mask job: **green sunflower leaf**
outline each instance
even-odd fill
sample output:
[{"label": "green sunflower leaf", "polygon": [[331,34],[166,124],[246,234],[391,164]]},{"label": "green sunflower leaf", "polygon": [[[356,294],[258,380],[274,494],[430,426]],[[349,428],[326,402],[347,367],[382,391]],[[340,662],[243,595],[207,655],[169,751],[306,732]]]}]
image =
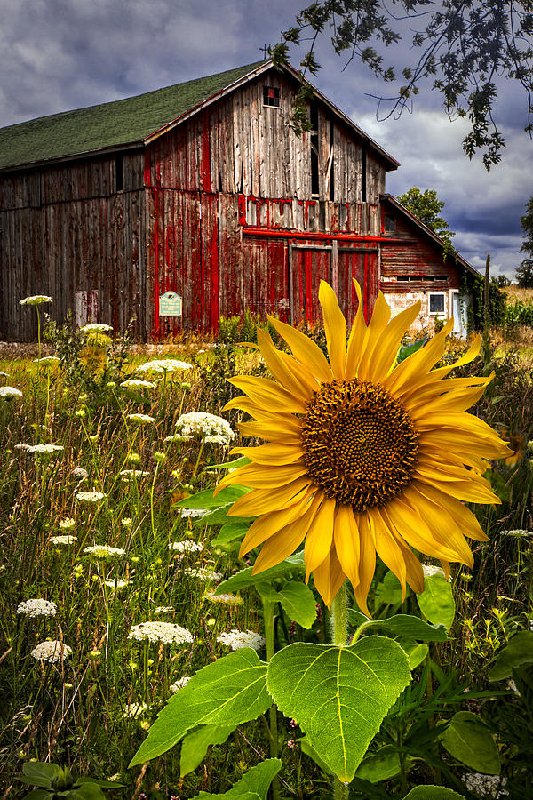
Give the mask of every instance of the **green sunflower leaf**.
[{"label": "green sunflower leaf", "polygon": [[449,582],[440,571],[425,576],[425,587],[424,592],[418,595],[417,599],[420,610],[429,621],[436,625],[442,625],[449,630],[455,617],[456,607],[451,586]]},{"label": "green sunflower leaf", "polygon": [[238,521],[240,522],[228,522],[223,525],[218,534],[210,543],[214,545],[225,545],[238,539],[242,539],[247,532],[249,527],[249,523],[245,523]]},{"label": "green sunflower leaf", "polygon": [[442,624],[433,625],[412,615],[399,614],[387,619],[372,621],[372,627],[378,627],[387,634],[396,637],[404,637],[409,640],[422,641],[444,642],[448,639],[446,627]]},{"label": "green sunflower leaf", "polygon": [[188,731],[199,725],[220,725],[234,728],[241,723],[254,719],[266,711],[272,702],[266,688],[266,664],[260,661],[256,652],[250,648],[243,648],[211,663],[197,672],[185,686],[171,698],[149,730],[148,735],[131,761],[130,767],[150,760],[167,751],[183,738]]},{"label": "green sunflower leaf", "polygon": [[[356,772],[356,777],[360,779],[375,783],[393,778],[400,773],[402,768],[399,753],[394,751],[391,747],[385,746],[378,751],[364,758]],[[408,757],[407,762],[412,761]]]},{"label": "green sunflower leaf", "polygon": [[59,765],[55,764],[40,762],[28,762],[23,765],[22,769],[23,775],[20,779],[24,783],[33,785],[40,788],[52,789],[52,781],[61,773],[61,769]]},{"label": "green sunflower leaf", "polygon": [[378,730],[389,709],[410,680],[408,660],[400,645],[390,639],[379,636],[368,636],[347,647],[298,643],[286,647],[274,655],[268,665],[267,683],[268,689],[282,713],[296,720],[306,735],[309,743],[329,769],[344,782],[351,781],[372,739]]},{"label": "green sunflower leaf", "polygon": [[487,725],[474,713],[466,711],[459,711],[451,719],[446,729],[439,737],[444,748],[457,760],[474,770],[486,774],[499,774],[501,766],[496,742]]},{"label": "green sunflower leaf", "polygon": [[436,786],[423,785],[413,788],[402,800],[464,800],[464,796],[458,794],[454,791],[450,789]]},{"label": "green sunflower leaf", "polygon": [[234,729],[234,726],[204,725],[188,733],[183,740],[180,753],[180,778],[184,777],[188,774],[196,769],[202,761],[210,745],[223,744]]},{"label": "green sunflower leaf", "polygon": [[281,769],[282,763],[278,758],[271,758],[251,768],[232,788],[222,795],[202,792],[197,796],[200,798],[225,798],[243,800],[266,800],[268,790],[273,779]]},{"label": "green sunflower leaf", "polygon": [[317,616],[315,596],[310,588],[304,583],[295,581],[287,581],[277,594],[278,599],[289,618],[295,621],[302,627],[307,629],[311,628]]},{"label": "green sunflower leaf", "polygon": [[252,574],[253,567],[245,568],[226,580],[218,584],[216,594],[232,592],[240,589],[258,585],[260,583],[269,583],[277,579],[283,579],[294,573],[300,573],[305,572],[304,555],[302,551],[290,556],[279,564],[274,566],[269,569],[255,575]]},{"label": "green sunflower leaf", "polygon": [[212,509],[222,507],[234,502],[240,497],[250,491],[247,487],[236,485],[223,488],[215,497],[212,489],[202,491],[196,494],[181,500],[173,504],[172,508]]},{"label": "green sunflower leaf", "polygon": [[512,637],[508,643],[497,655],[488,675],[490,681],[492,682],[511,677],[513,668],[517,668],[533,662],[533,632],[525,630],[517,633]]}]

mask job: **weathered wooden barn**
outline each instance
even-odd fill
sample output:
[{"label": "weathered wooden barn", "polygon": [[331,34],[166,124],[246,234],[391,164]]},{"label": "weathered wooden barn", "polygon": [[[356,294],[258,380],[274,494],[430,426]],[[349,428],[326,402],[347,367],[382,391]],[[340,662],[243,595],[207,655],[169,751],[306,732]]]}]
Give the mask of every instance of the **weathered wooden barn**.
[{"label": "weathered wooden barn", "polygon": [[[344,311],[350,319],[355,309],[352,276],[363,284],[366,314],[371,309],[379,285],[398,302],[401,292],[428,294],[428,314],[448,315],[468,264],[458,257],[442,262],[442,242],[386,193],[386,174],[399,163],[317,90],[308,101],[312,131],[298,136],[289,123],[300,82],[297,72],[289,67],[278,69],[268,60],[127,99],[32,120],[0,130],[0,338],[24,341],[35,337],[34,317],[19,306],[19,299],[36,293],[53,296],[52,316],[62,322],[70,309],[78,322],[109,322],[119,332],[131,324],[136,340],[160,340],[184,330],[215,331],[220,316],[270,312],[293,322],[318,319],[317,292],[320,277],[329,280],[338,292]],[[431,296],[444,292],[445,304]]]}]

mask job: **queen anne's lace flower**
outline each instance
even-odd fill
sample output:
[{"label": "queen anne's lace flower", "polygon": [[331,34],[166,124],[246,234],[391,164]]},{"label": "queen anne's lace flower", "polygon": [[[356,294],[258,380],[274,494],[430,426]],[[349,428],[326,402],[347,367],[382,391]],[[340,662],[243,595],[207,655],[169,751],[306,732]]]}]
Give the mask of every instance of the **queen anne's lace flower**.
[{"label": "queen anne's lace flower", "polygon": [[444,571],[441,567],[431,564],[422,564],[422,566],[424,577],[432,577],[436,575],[440,575],[443,577],[445,576]]},{"label": "queen anne's lace flower", "polygon": [[21,397],[23,396],[22,392],[18,389],[14,387],[6,386],[2,386],[4,387],[0,387],[0,396],[7,399],[11,399],[15,397]]},{"label": "queen anne's lace flower", "polygon": [[190,676],[185,675],[180,678],[170,686],[170,692],[175,693],[186,686],[189,681],[192,680]]},{"label": "queen anne's lace flower", "polygon": [[136,368],[136,372],[141,373],[149,372],[158,373],[169,373],[177,371],[182,371],[192,369],[194,365],[175,359],[161,359],[157,360],[153,360],[140,365]]},{"label": "queen anne's lace flower", "polygon": [[84,548],[83,552],[87,554],[93,555],[98,558],[119,557],[124,556],[126,551],[122,548],[118,548],[107,545],[96,545],[94,546],[89,546]]},{"label": "queen anne's lace flower", "polygon": [[189,518],[187,517],[196,518],[200,518],[212,513],[213,509],[195,508],[181,508],[180,511],[180,516],[183,518]]},{"label": "queen anne's lace flower", "polygon": [[52,365],[60,363],[61,359],[57,356],[53,355],[48,355],[40,358],[34,359],[33,363],[43,364],[52,366]]},{"label": "queen anne's lace flower", "polygon": [[78,501],[87,502],[98,502],[106,498],[107,496],[105,493],[93,490],[94,491],[84,491],[76,492],[75,497]]},{"label": "queen anne's lace flower", "polygon": [[133,422],[137,422],[141,424],[150,424],[155,422],[155,418],[149,415],[141,413],[131,413],[127,415],[127,419]]},{"label": "queen anne's lace flower", "polygon": [[132,627],[128,638],[140,641],[146,640],[152,642],[160,642],[166,644],[192,644],[194,641],[192,634],[186,629],[176,624],[167,622],[157,621],[147,621]]},{"label": "queen anne's lace flower", "polygon": [[64,447],[60,445],[45,443],[32,445],[26,448],[28,453],[41,454],[50,454],[63,451]]},{"label": "queen anne's lace flower", "polygon": [[124,717],[135,718],[142,716],[148,709],[148,705],[144,703],[130,703],[125,706],[123,714]]},{"label": "queen anne's lace flower", "polygon": [[17,614],[23,614],[30,618],[33,618],[41,616],[55,616],[57,611],[57,607],[55,603],[46,600],[41,598],[32,598],[20,603],[17,609]]},{"label": "queen anne's lace flower", "polygon": [[76,520],[70,517],[67,517],[59,521],[59,528],[62,530],[73,530],[76,526]]},{"label": "queen anne's lace flower", "polygon": [[265,642],[264,638],[257,633],[250,630],[242,631],[234,628],[227,632],[221,633],[217,638],[217,642],[229,646],[234,651],[245,647],[249,647],[257,651],[261,649],[264,646]]},{"label": "queen anne's lace flower", "polygon": [[202,567],[194,568],[185,568],[185,573],[204,582],[216,582],[220,581],[223,577],[221,573],[215,571],[207,568]]},{"label": "queen anne's lace flower", "polygon": [[216,594],[211,591],[210,592],[206,592],[204,596],[206,600],[216,604],[231,605],[242,605],[244,601],[240,595],[230,594],[229,593],[223,594]]},{"label": "queen anne's lace flower", "polygon": [[92,333],[90,332],[103,333],[113,331],[113,326],[105,323],[88,323],[80,328],[80,331],[84,333]]},{"label": "queen anne's lace flower", "polygon": [[46,641],[39,644],[31,651],[31,656],[38,661],[45,661],[51,663],[55,663],[65,660],[72,652],[72,648],[63,642],[56,640]]},{"label": "queen anne's lace flower", "polygon": [[113,590],[119,590],[129,585],[131,581],[124,579],[104,579],[104,584],[108,587]]},{"label": "queen anne's lace flower", "polygon": [[203,551],[203,543],[199,542],[189,539],[184,540],[171,542],[168,548],[181,554],[188,553],[197,553]]},{"label": "queen anne's lace flower", "polygon": [[71,476],[79,480],[83,480],[87,478],[88,474],[87,470],[82,467],[75,467],[71,472]]},{"label": "queen anne's lace flower", "polygon": [[134,478],[140,478],[149,476],[150,473],[145,471],[134,469],[122,469],[119,474],[123,481],[128,481]]},{"label": "queen anne's lace flower", "polygon": [[156,385],[154,382],[142,379],[128,379],[120,383],[120,387],[126,389],[155,389]]},{"label": "queen anne's lace flower", "polygon": [[50,537],[50,543],[54,545],[71,545],[77,541],[77,537],[73,535],[65,534],[67,535],[58,535]]},{"label": "queen anne's lace flower", "polygon": [[27,297],[19,301],[20,305],[25,306],[37,306],[44,303],[48,303],[52,302],[52,297],[43,295],[36,295]]},{"label": "queen anne's lace flower", "polygon": [[219,444],[227,446],[235,438],[235,434],[228,422],[224,419],[208,412],[188,412],[180,416],[176,423],[176,427],[177,435],[187,439],[199,437],[206,443],[210,443]]}]

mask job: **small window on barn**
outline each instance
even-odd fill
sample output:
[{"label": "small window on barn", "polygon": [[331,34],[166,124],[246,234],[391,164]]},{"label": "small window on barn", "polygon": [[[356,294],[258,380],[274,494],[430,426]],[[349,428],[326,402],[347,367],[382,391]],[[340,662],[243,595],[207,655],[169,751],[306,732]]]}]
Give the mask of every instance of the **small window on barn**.
[{"label": "small window on barn", "polygon": [[444,292],[429,292],[429,314],[432,315],[445,314],[445,296]]},{"label": "small window on barn", "polygon": [[386,212],[385,219],[385,234],[391,234],[396,231],[396,221],[394,215]]},{"label": "small window on barn", "polygon": [[123,157],[124,156],[120,155],[115,158],[115,192],[123,191],[124,187],[124,168]]},{"label": "small window on barn", "polygon": [[263,102],[264,106],[280,108],[280,89],[277,87],[263,86]]}]

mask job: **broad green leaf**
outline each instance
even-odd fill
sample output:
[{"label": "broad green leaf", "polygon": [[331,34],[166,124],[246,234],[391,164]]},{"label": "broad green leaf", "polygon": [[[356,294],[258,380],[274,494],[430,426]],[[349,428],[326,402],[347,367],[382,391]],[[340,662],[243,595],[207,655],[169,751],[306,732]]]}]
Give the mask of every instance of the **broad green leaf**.
[{"label": "broad green leaf", "polygon": [[252,574],[253,567],[246,568],[238,572],[228,579],[220,583],[217,587],[216,594],[231,592],[244,588],[257,585],[262,582],[270,582],[277,579],[287,578],[290,574],[305,572],[304,557],[303,550],[290,556],[279,564],[269,569],[255,575]]},{"label": "broad green leaf", "polygon": [[212,544],[217,545],[223,545],[234,541],[238,539],[242,539],[246,534],[250,524],[243,522],[228,522],[223,525],[218,534],[212,541]]},{"label": "broad green leaf", "polygon": [[322,760],[318,754],[311,745],[307,737],[303,737],[298,740],[301,751],[312,759],[319,767],[322,771],[329,774],[333,774],[329,768]]},{"label": "broad green leaf", "polygon": [[131,761],[130,767],[147,761],[165,752],[177,743],[190,729],[199,725],[222,725],[235,728],[238,724],[252,720],[266,711],[272,702],[266,688],[266,664],[260,661],[256,652],[250,648],[243,648],[209,664],[197,672],[183,688],[171,698],[149,730],[148,735]]},{"label": "broad green leaf", "polygon": [[75,787],[68,792],[68,797],[72,798],[75,800],[106,800],[106,796],[102,790],[94,783],[83,783],[83,784]]},{"label": "broad green leaf", "polygon": [[183,740],[180,753],[180,778],[182,778],[197,768],[204,758],[209,746],[224,743],[228,737],[230,733],[234,730],[233,726],[205,725],[187,734]]},{"label": "broad green leaf", "polygon": [[290,618],[306,629],[311,628],[316,618],[316,602],[315,597],[312,591],[304,582],[288,581],[277,594],[279,600],[284,610]]},{"label": "broad green leaf", "polygon": [[212,489],[202,491],[196,494],[181,500],[173,504],[172,508],[203,508],[207,509],[212,508],[218,508],[234,502],[251,489],[237,485],[223,488],[215,497]]},{"label": "broad green leaf", "polygon": [[24,795],[24,800],[50,800],[51,796],[51,792],[43,788],[40,788],[31,790],[28,794]]},{"label": "broad green leaf", "polygon": [[211,471],[219,469],[233,470],[244,466],[251,463],[250,459],[244,456],[229,462],[225,462],[220,464],[210,465],[205,467],[205,471]]},{"label": "broad green leaf", "polygon": [[83,777],[79,778],[76,778],[76,786],[88,783],[94,784],[102,788],[124,788],[124,785],[118,782],[114,781],[104,780],[87,777]]},{"label": "broad green leaf", "polygon": [[402,590],[400,582],[392,572],[388,571],[383,580],[377,585],[374,600],[374,608],[376,609],[381,605],[387,605],[400,606],[402,603]]},{"label": "broad green leaf", "polygon": [[286,647],[274,655],[268,665],[267,686],[282,713],[296,720],[306,735],[311,746],[334,774],[343,782],[351,781],[369,745],[389,709],[410,680],[408,660],[400,645],[388,638],[377,636],[367,636],[349,647],[298,643]]},{"label": "broad green leaf", "polygon": [[51,788],[51,783],[53,779],[57,777],[61,769],[59,765],[40,762],[28,762],[22,765],[23,776],[21,778],[22,782],[33,785],[40,788]]},{"label": "broad green leaf", "polygon": [[367,623],[372,620],[360,611],[356,609],[352,608],[348,608],[347,613],[347,618],[349,625],[357,629],[363,624]]},{"label": "broad green leaf", "polygon": [[410,669],[413,670],[423,662],[429,651],[428,645],[424,643],[409,643],[401,642],[402,647],[408,656]]},{"label": "broad green leaf", "polygon": [[454,791],[450,789],[436,786],[423,785],[413,788],[402,800],[465,800],[464,796],[458,794]]},{"label": "broad green leaf", "polygon": [[439,737],[444,748],[455,758],[475,771],[487,774],[500,774],[500,762],[497,745],[489,729],[476,714],[466,711],[459,711],[452,717],[447,728]]},{"label": "broad green leaf", "polygon": [[250,769],[232,788],[222,795],[201,792],[197,797],[206,798],[229,798],[243,800],[266,800],[268,790],[273,779],[281,769],[282,763],[278,758],[270,758]]},{"label": "broad green leaf", "polygon": [[507,678],[511,676],[513,669],[533,662],[533,631],[524,630],[517,633],[513,636],[505,647],[498,653],[492,666],[488,673],[489,681],[493,682]]},{"label": "broad green leaf", "polygon": [[399,754],[387,746],[382,748],[376,753],[365,757],[356,771],[356,777],[360,779],[375,783],[393,778],[401,772],[401,763]]},{"label": "broad green leaf", "polygon": [[378,627],[389,635],[396,637],[404,637],[411,640],[420,641],[444,642],[448,639],[446,627],[442,624],[433,625],[415,616],[403,614],[399,614],[387,619],[373,621],[372,627]]},{"label": "broad green leaf", "polygon": [[396,363],[399,364],[408,357],[412,355],[419,349],[427,343],[428,337],[424,337],[408,345],[404,345],[400,347],[396,359]]},{"label": "broad green leaf", "polygon": [[421,611],[428,620],[436,625],[443,625],[446,629],[450,628],[455,617],[456,607],[451,586],[448,580],[439,572],[425,577],[425,591],[417,596],[418,604]]}]

